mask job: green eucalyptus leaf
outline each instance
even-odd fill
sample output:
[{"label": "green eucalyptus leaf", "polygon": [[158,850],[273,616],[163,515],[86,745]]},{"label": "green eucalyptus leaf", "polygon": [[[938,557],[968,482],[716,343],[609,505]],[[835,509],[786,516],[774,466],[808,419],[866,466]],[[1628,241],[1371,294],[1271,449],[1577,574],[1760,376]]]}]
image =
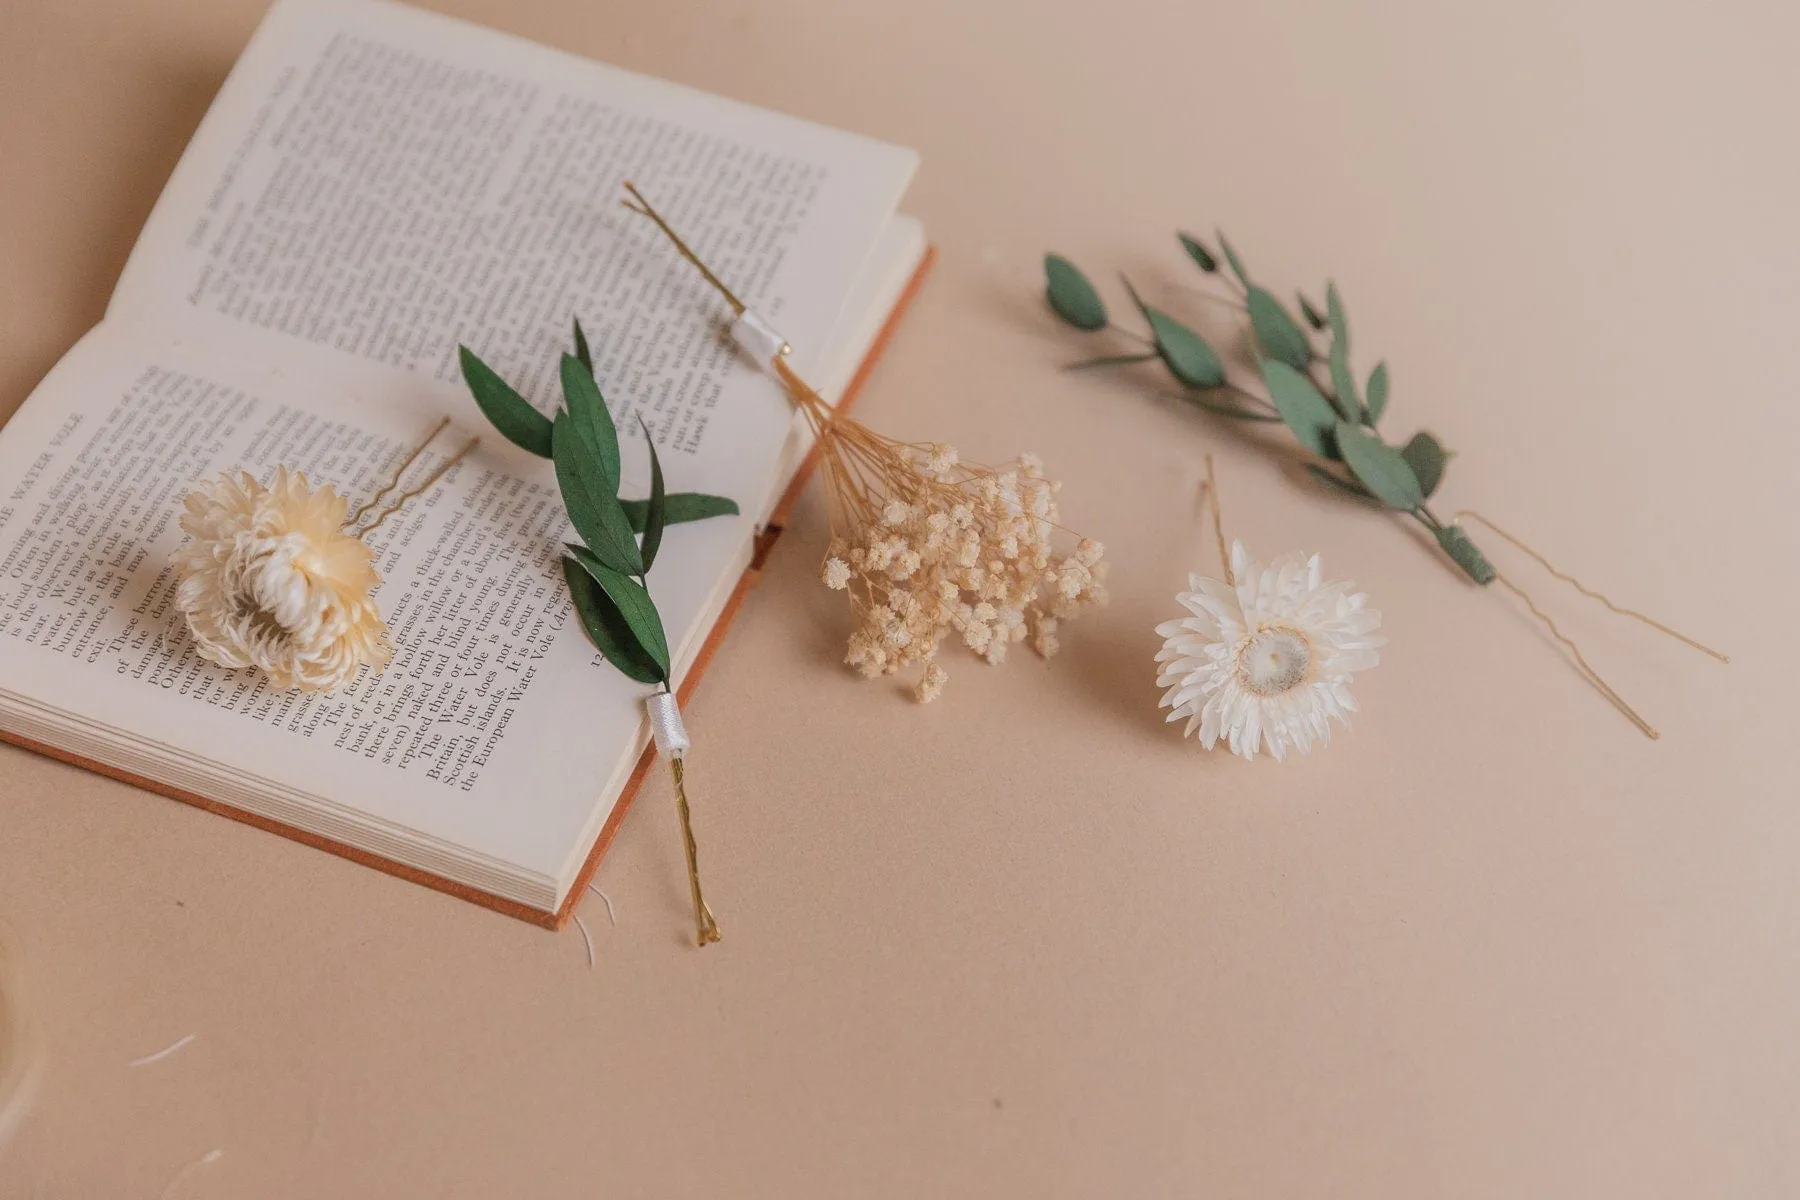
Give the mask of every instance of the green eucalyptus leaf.
[{"label": "green eucalyptus leaf", "polygon": [[1179,381],[1191,388],[1208,388],[1220,386],[1225,380],[1223,364],[1215,351],[1202,337],[1181,323],[1154,308],[1145,308],[1145,316],[1149,320],[1159,353]]},{"label": "green eucalyptus leaf", "polygon": [[1401,454],[1356,423],[1345,421],[1337,426],[1337,446],[1344,460],[1364,486],[1390,507],[1409,512],[1418,509],[1424,503],[1424,493],[1413,470]]},{"label": "green eucalyptus leaf", "polygon": [[1218,264],[1216,259],[1203,243],[1188,233],[1178,233],[1178,237],[1186,252],[1203,271],[1210,274],[1217,271]]},{"label": "green eucalyptus leaf", "polygon": [[1372,426],[1378,422],[1386,407],[1389,391],[1389,373],[1387,365],[1384,360],[1374,368],[1369,377],[1366,388],[1365,423]]},{"label": "green eucalyptus leaf", "polygon": [[576,357],[591,375],[593,371],[593,364],[590,347],[578,317],[573,320],[573,333]]},{"label": "green eucalyptus leaf", "polygon": [[649,449],[651,472],[651,491],[647,502],[641,549],[644,574],[650,571],[660,546],[666,519],[666,498],[663,475],[653,436],[640,416],[639,421]]},{"label": "green eucalyptus leaf", "polygon": [[1307,463],[1306,468],[1314,477],[1363,501],[1376,504],[1381,503],[1369,490],[1354,480],[1344,478],[1317,464]]},{"label": "green eucalyptus leaf", "polygon": [[1263,350],[1268,356],[1297,369],[1304,369],[1313,356],[1305,334],[1271,292],[1252,284],[1248,289],[1248,310],[1254,333]]},{"label": "green eucalyptus leaf", "polygon": [[1303,316],[1309,326],[1315,331],[1322,330],[1326,327],[1326,318],[1319,313],[1303,292],[1296,292],[1297,301]]},{"label": "green eucalyptus leaf", "polygon": [[[628,575],[643,575],[644,567],[636,538],[616,494],[616,480],[606,476],[599,461],[590,451],[584,438],[576,431],[574,415],[566,409],[558,414],[553,429],[553,458],[559,487],[572,524],[588,546],[607,565]],[[571,356],[564,361],[575,362]]]},{"label": "green eucalyptus leaf", "polygon": [[1327,323],[1331,329],[1334,341],[1340,341],[1344,343],[1347,356],[1350,346],[1347,322],[1347,315],[1334,282],[1327,282]]},{"label": "green eucalyptus leaf", "polygon": [[[571,544],[564,560],[564,572],[585,627],[603,655],[629,677],[645,683],[667,682],[669,674],[669,654],[661,620],[647,591],[634,580],[610,568],[585,548]],[[579,576],[585,576],[589,586],[581,587]]]},{"label": "green eucalyptus leaf", "polygon": [[1104,329],[1109,322],[1105,305],[1086,276],[1066,258],[1053,253],[1046,255],[1044,260],[1048,300],[1055,312],[1071,325],[1090,332]]},{"label": "green eucalyptus leaf", "polygon": [[620,449],[615,425],[591,370],[576,357],[564,353],[561,362],[561,378],[565,400],[573,429],[608,480],[610,490],[616,493],[620,478]]},{"label": "green eucalyptus leaf", "polygon": [[1261,364],[1263,378],[1279,414],[1302,445],[1313,452],[1329,458],[1339,457],[1333,434],[1339,421],[1337,414],[1309,377],[1283,362],[1264,360]]},{"label": "green eucalyptus leaf", "polygon": [[595,647],[608,661],[629,678],[647,684],[664,683],[664,671],[641,645],[619,609],[598,583],[572,555],[565,555],[562,561],[563,573],[579,618]]},{"label": "green eucalyptus leaf", "polygon": [[1154,342],[1158,353],[1178,380],[1189,388],[1213,388],[1225,382],[1225,373],[1222,362],[1216,352],[1199,334],[1167,314],[1145,304],[1127,278],[1124,282],[1129,293],[1151,327]]},{"label": "green eucalyptus leaf", "polygon": [[1429,498],[1439,486],[1444,470],[1451,455],[1431,433],[1421,430],[1413,436],[1400,452],[1413,471],[1425,497]]},{"label": "green eucalyptus leaf", "polygon": [[1496,571],[1480,550],[1458,525],[1439,526],[1435,532],[1438,542],[1447,555],[1476,583],[1483,586],[1490,584],[1498,576]]},{"label": "green eucalyptus leaf", "polygon": [[1346,342],[1333,340],[1328,356],[1328,362],[1333,391],[1333,403],[1345,420],[1361,421],[1363,412],[1362,403],[1358,395],[1357,384],[1348,363]]},{"label": "green eucalyptus leaf", "polygon": [[[736,502],[726,497],[694,492],[668,493],[664,499],[664,526],[691,522],[727,515],[737,515],[740,511]],[[646,529],[650,501],[646,499],[620,501],[633,532],[643,533]]]},{"label": "green eucalyptus leaf", "polygon": [[534,454],[548,458],[551,454],[551,422],[464,345],[458,347],[462,374],[477,404],[499,432],[513,443]]},{"label": "green eucalyptus leaf", "polygon": [[1233,272],[1242,284],[1248,287],[1250,283],[1249,277],[1241,260],[1221,230],[1215,230],[1221,248]]}]

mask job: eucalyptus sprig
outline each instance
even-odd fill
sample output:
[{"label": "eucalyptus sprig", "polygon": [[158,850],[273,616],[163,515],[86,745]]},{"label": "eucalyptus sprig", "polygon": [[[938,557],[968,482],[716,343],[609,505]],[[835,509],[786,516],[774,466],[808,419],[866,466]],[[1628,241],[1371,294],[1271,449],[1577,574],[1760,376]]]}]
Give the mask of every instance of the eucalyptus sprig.
[{"label": "eucalyptus sprig", "polygon": [[[1322,481],[1363,500],[1403,512],[1424,524],[1450,559],[1479,585],[1493,583],[1497,572],[1460,525],[1440,520],[1427,503],[1442,481],[1451,453],[1428,431],[1419,431],[1398,448],[1385,440],[1378,425],[1387,408],[1391,380],[1386,362],[1378,363],[1361,385],[1350,365],[1350,337],[1346,311],[1335,283],[1326,284],[1324,314],[1303,294],[1296,295],[1304,327],[1271,291],[1255,282],[1232,246],[1221,233],[1217,241],[1229,271],[1221,272],[1219,259],[1202,240],[1184,232],[1177,236],[1188,257],[1207,276],[1224,282],[1232,294],[1206,296],[1242,312],[1249,323],[1265,395],[1241,387],[1228,378],[1222,357],[1200,333],[1164,311],[1145,303],[1127,278],[1124,286],[1150,329],[1147,337],[1113,324],[1103,300],[1084,274],[1066,258],[1050,253],[1045,260],[1048,302],[1066,323],[1088,332],[1112,331],[1142,343],[1142,352],[1109,355],[1072,364],[1074,370],[1160,360],[1194,404],[1227,419],[1284,423],[1302,446],[1323,461],[1307,463],[1307,471]],[[1315,345],[1315,335],[1328,339],[1323,351]]]},{"label": "eucalyptus sprig", "polygon": [[575,609],[589,637],[604,658],[628,678],[660,688],[649,707],[659,748],[670,759],[682,824],[700,945],[718,940],[718,928],[701,895],[695,846],[680,760],[688,745],[673,694],[669,647],[662,620],[648,590],[647,576],[657,558],[667,525],[738,513],[738,505],[728,498],[700,493],[667,493],[654,439],[640,418],[649,454],[651,483],[648,499],[621,499],[620,446],[616,426],[596,380],[586,337],[578,320],[574,324],[575,351],[561,356],[560,373],[564,405],[552,418],[541,413],[466,346],[459,347],[463,376],[478,406],[500,432],[519,447],[553,462],[560,493],[580,542],[566,543],[562,569]]},{"label": "eucalyptus sprig", "polygon": [[600,654],[635,681],[670,687],[670,670],[667,640],[658,611],[649,596],[646,578],[660,548],[665,526],[739,512],[730,498],[699,493],[667,493],[654,440],[645,428],[651,471],[651,493],[647,499],[620,498],[620,445],[614,422],[594,376],[587,340],[578,320],[574,322],[576,353],[561,356],[560,373],[564,406],[552,419],[541,413],[466,346],[459,347],[463,375],[476,402],[498,431],[519,447],[553,461],[561,495],[581,543],[567,543],[562,567],[578,615]]},{"label": "eucalyptus sprig", "polygon": [[1464,518],[1475,520],[1587,597],[1724,662],[1728,657],[1636,611],[1621,606],[1554,567],[1538,551],[1478,513],[1466,509],[1445,522],[1428,503],[1442,483],[1451,454],[1430,432],[1421,430],[1401,445],[1391,444],[1378,428],[1390,396],[1390,372],[1382,361],[1361,382],[1351,367],[1349,321],[1337,286],[1326,283],[1324,311],[1302,292],[1295,295],[1302,320],[1296,320],[1273,292],[1255,281],[1223,233],[1216,235],[1220,256],[1196,236],[1178,233],[1181,248],[1209,281],[1222,283],[1227,292],[1203,291],[1203,298],[1229,307],[1246,318],[1263,393],[1244,388],[1229,379],[1221,356],[1201,334],[1169,314],[1144,302],[1127,278],[1124,286],[1148,327],[1147,335],[1115,325],[1095,287],[1071,261],[1052,252],[1044,259],[1050,308],[1067,323],[1088,333],[1111,332],[1136,342],[1142,349],[1071,363],[1070,370],[1121,366],[1160,360],[1181,386],[1183,396],[1210,413],[1227,419],[1283,423],[1314,458],[1305,467],[1315,478],[1358,499],[1404,513],[1426,526],[1446,556],[1477,585],[1497,584],[1516,596],[1567,652],[1584,678],[1648,737],[1660,735],[1592,668],[1576,645],[1526,592],[1497,571],[1460,524]]}]

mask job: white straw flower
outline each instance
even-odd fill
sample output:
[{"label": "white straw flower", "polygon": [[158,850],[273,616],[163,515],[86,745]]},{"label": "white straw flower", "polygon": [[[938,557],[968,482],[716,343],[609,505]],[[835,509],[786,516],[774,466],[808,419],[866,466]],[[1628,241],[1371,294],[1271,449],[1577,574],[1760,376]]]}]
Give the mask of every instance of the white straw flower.
[{"label": "white straw flower", "polygon": [[1321,558],[1285,555],[1267,564],[1252,561],[1240,542],[1232,542],[1229,565],[1236,584],[1190,575],[1190,589],[1176,598],[1192,615],[1158,625],[1156,632],[1166,640],[1155,661],[1162,664],[1157,683],[1167,689],[1160,704],[1171,709],[1168,721],[1187,720],[1184,737],[1198,731],[1202,745],[1211,750],[1223,736],[1232,751],[1252,760],[1264,748],[1279,761],[1292,749],[1302,753],[1329,740],[1331,718],[1344,722],[1356,706],[1348,688],[1354,674],[1378,664],[1380,615],[1350,581],[1323,582]]},{"label": "white straw flower", "polygon": [[254,667],[267,673],[277,689],[331,690],[349,681],[363,665],[383,667],[392,655],[387,631],[370,592],[379,582],[369,547],[343,529],[349,504],[328,485],[312,492],[304,475],[282,467],[266,489],[248,474],[227,475],[187,496],[180,527],[194,539],[174,555],[180,581],[175,603],[186,619],[203,658],[228,668]]}]

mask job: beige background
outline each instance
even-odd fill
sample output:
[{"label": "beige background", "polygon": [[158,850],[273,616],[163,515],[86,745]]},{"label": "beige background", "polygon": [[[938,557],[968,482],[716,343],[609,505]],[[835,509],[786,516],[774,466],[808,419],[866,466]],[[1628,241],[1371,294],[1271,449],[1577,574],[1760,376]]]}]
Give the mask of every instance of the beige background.
[{"label": "beige background", "polygon": [[[589,971],[578,932],[554,936],[256,831],[27,754],[0,747],[0,917],[15,927],[48,1036],[48,1072],[36,1109],[0,1162],[0,1196],[151,1197],[208,1149],[225,1157],[181,1182],[179,1196],[1768,1197],[1800,1192],[1800,822],[1794,762],[1800,227],[1792,5],[1580,3],[923,2],[451,0],[445,9],[578,52],[918,147],[926,165],[909,202],[943,250],[937,274],[864,399],[871,422],[992,459],[1036,448],[1063,479],[1068,519],[1111,547],[1116,602],[1069,631],[1064,658],[989,669],[957,658],[947,698],[923,711],[835,666],[845,616],[814,581],[823,513],[810,499],[692,708],[700,830],[723,946],[691,949],[675,817],[659,777],[600,871],[620,919],[587,902],[600,962]],[[1426,423],[1457,449],[1445,503],[1485,508],[1600,586],[1734,652],[1727,668],[1604,615],[1494,546],[1666,735],[1650,744],[1600,701],[1504,599],[1460,584],[1406,526],[1334,502],[1217,423],[1150,394],[1155,379],[1059,375],[1087,347],[1041,308],[1037,259],[1055,247],[1193,313],[1171,228],[1221,223],[1270,282],[1343,285],[1365,369],[1379,352],[1394,364],[1393,430]],[[137,227],[260,11],[257,1],[13,0],[0,17],[0,412],[8,412],[102,309]],[[1394,641],[1358,690],[1364,717],[1327,752],[1283,766],[1209,757],[1157,722],[1152,633],[1189,566],[1212,567],[1193,502],[1204,450],[1218,453],[1232,529],[1262,549],[1317,548],[1376,595]],[[124,1065],[190,1032],[199,1040],[155,1066]]]}]

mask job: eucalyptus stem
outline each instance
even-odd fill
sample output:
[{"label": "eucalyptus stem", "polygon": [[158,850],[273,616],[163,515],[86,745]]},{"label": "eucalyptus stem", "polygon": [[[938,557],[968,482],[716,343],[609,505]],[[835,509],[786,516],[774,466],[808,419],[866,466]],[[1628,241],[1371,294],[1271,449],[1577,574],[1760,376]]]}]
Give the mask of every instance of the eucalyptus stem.
[{"label": "eucalyptus stem", "polygon": [[1199,288],[1191,287],[1186,290],[1198,299],[1227,307],[1237,312],[1242,313],[1248,311],[1245,302],[1228,297],[1220,296]]},{"label": "eucalyptus stem", "polygon": [[1119,334],[1149,348],[1154,352],[1156,348],[1156,342],[1152,338],[1109,322],[1105,327],[1106,330]]},{"label": "eucalyptus stem", "polygon": [[1105,356],[1066,364],[1062,369],[1066,371],[1075,371],[1136,364],[1154,360],[1158,357],[1155,352]]},{"label": "eucalyptus stem", "polygon": [[1250,402],[1279,421],[1279,415],[1271,401],[1267,398],[1251,392],[1233,383],[1227,382],[1219,386],[1220,390],[1224,390]]}]

